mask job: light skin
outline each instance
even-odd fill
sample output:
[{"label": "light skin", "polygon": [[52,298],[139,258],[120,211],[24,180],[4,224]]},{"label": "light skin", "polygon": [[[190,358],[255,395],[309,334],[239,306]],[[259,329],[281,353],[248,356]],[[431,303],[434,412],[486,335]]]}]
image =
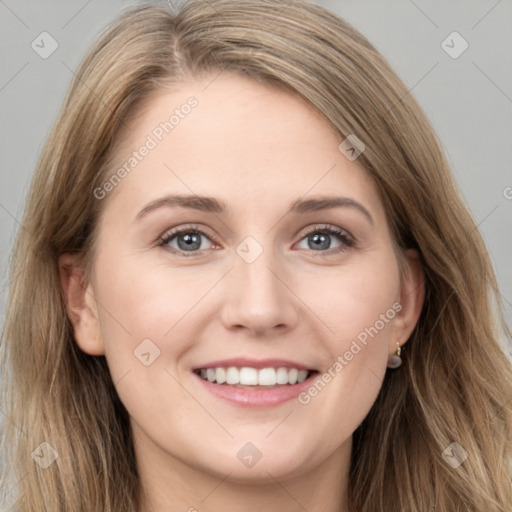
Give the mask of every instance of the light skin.
[{"label": "light skin", "polygon": [[[73,255],[60,256],[61,279],[76,340],[82,351],[92,355],[105,355],[119,396],[130,414],[139,472],[147,497],[142,509],[157,512],[196,510],[205,511],[247,511],[346,511],[347,483],[353,433],[371,409],[381,387],[389,356],[406,342],[418,320],[424,296],[423,274],[415,251],[406,252],[402,281],[384,208],[374,183],[358,161],[350,161],[337,149],[342,139],[324,118],[297,96],[234,74],[223,73],[212,82],[213,76],[196,79],[151,97],[116,150],[113,171],[141,146],[154,128],[193,95],[199,103],[103,200],[91,273],[87,279]],[[202,363],[235,357],[290,359],[325,373],[350,347],[353,340],[398,302],[401,308],[306,406],[294,398],[274,407],[244,408],[210,394],[191,369]],[[151,202],[173,194],[209,196],[225,204],[230,213],[200,211],[180,206],[162,206],[136,217]],[[353,204],[314,211],[286,213],[293,202],[328,196],[349,198]],[[174,227],[195,227],[205,232],[187,253],[184,233],[159,246],[159,239]],[[160,356],[146,367],[133,353],[146,338],[159,348]],[[251,264],[235,250],[250,235],[263,251]],[[253,467],[247,467],[236,455],[250,441],[263,455]],[[325,233],[325,227],[341,230],[343,236]],[[314,235],[324,235],[319,249]]]}]

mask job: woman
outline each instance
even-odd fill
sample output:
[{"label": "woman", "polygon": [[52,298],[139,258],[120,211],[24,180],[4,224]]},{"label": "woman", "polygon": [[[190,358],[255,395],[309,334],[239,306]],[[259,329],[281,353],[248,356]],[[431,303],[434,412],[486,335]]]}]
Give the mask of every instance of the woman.
[{"label": "woman", "polygon": [[125,12],[106,31],[84,59],[38,164],[13,258],[12,282],[2,347],[6,424],[3,438],[4,480],[11,511],[35,511],[294,510],[351,512],[508,510],[512,499],[510,482],[512,371],[499,343],[500,334],[491,301],[499,299],[495,279],[479,232],[464,207],[431,126],[408,91],[372,45],[346,22],[313,3],[259,0],[191,1],[174,14],[168,6],[145,5]]}]

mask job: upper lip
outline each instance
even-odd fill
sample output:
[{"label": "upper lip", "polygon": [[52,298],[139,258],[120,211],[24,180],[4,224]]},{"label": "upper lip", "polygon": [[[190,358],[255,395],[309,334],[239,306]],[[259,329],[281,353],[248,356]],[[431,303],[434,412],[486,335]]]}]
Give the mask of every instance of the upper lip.
[{"label": "upper lip", "polygon": [[281,367],[290,368],[295,368],[299,370],[314,370],[311,367],[294,361],[283,359],[278,359],[274,358],[270,359],[255,359],[244,357],[240,357],[238,358],[232,358],[210,362],[194,367],[193,371],[204,369],[222,367],[236,367],[240,368],[245,367],[250,367],[258,369],[269,368],[277,368]]}]

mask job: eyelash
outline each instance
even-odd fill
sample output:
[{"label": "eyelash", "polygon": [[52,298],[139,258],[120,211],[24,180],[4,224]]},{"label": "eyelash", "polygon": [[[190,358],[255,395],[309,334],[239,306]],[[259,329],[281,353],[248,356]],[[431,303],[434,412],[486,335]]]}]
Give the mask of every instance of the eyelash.
[{"label": "eyelash", "polygon": [[[351,248],[355,245],[355,239],[344,230],[327,225],[315,226],[307,228],[300,241],[314,233],[319,233],[331,235],[338,237],[342,244],[338,247],[322,251],[317,251],[309,250],[316,256],[330,255],[344,252]],[[173,229],[163,234],[158,241],[158,245],[176,254],[186,257],[193,257],[198,255],[202,251],[192,251],[187,254],[188,252],[165,246],[173,239],[183,233],[203,235],[214,243],[218,244],[214,236],[195,226],[185,226]]]}]

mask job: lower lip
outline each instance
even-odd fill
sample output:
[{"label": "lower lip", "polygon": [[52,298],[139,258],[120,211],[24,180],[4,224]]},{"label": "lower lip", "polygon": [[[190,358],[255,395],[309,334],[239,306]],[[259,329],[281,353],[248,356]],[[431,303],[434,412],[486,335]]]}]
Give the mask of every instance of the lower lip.
[{"label": "lower lip", "polygon": [[202,378],[194,372],[194,376],[205,386],[206,390],[217,397],[231,402],[242,407],[268,407],[278,405],[293,399],[310,386],[318,373],[314,373],[301,383],[268,389],[264,389],[260,388],[256,389],[238,388],[230,385],[212,383]]}]

